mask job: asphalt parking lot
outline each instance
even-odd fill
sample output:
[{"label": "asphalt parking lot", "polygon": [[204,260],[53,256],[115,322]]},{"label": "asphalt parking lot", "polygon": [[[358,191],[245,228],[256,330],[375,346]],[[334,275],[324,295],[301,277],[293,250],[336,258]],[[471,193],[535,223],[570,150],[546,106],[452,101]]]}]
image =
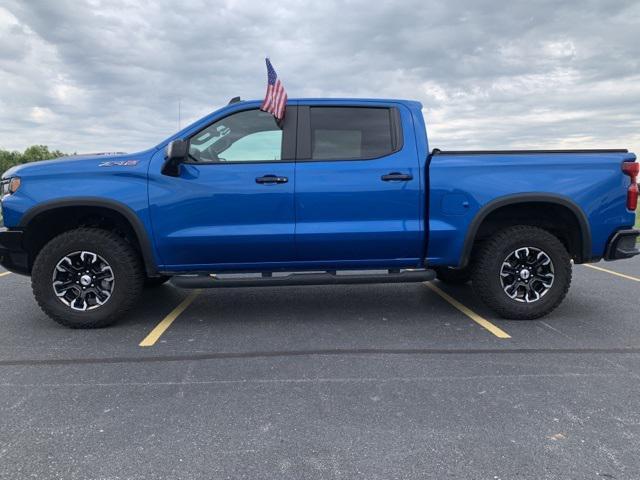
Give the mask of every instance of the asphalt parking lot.
[{"label": "asphalt parking lot", "polygon": [[147,290],[138,308],[117,326],[100,330],[68,330],[53,323],[40,311],[32,297],[28,278],[10,274],[0,276],[0,478],[130,479],[262,478],[410,479],[414,478],[515,479],[640,478],[640,257],[629,261],[596,264],[594,268],[576,265],[572,287],[566,301],[550,317],[528,323],[498,319],[474,298],[469,286],[451,288],[435,281],[435,289],[419,284],[210,290],[192,293],[167,286]]}]

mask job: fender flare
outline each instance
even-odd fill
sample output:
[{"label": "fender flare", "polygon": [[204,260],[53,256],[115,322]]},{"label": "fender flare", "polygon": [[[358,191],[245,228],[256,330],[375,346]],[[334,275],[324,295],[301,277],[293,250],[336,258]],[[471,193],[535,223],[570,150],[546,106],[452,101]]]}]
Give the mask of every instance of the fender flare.
[{"label": "fender flare", "polygon": [[109,199],[90,197],[66,197],[66,198],[44,202],[33,207],[24,213],[21,218],[18,227],[24,229],[28,228],[29,223],[37,216],[45,212],[59,208],[66,207],[100,207],[117,212],[123,216],[130,224],[137,238],[141,251],[146,272],[148,276],[157,276],[158,270],[154,257],[152,245],[143,223],[133,210],[125,204]]},{"label": "fender flare", "polygon": [[507,206],[522,203],[542,203],[558,205],[569,209],[575,216],[580,228],[582,244],[581,253],[576,260],[579,264],[588,261],[592,256],[591,252],[592,240],[589,221],[581,207],[569,198],[561,195],[548,193],[524,193],[504,196],[493,200],[484,205],[476,214],[470,224],[466,234],[459,266],[459,268],[463,268],[467,266],[469,262],[473,245],[480,226],[489,214],[498,209]]}]

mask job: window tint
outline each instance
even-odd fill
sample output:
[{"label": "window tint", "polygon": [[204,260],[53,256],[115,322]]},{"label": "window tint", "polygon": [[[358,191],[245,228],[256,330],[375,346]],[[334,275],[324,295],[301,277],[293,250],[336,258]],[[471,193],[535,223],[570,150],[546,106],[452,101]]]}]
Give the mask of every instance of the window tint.
[{"label": "window tint", "polygon": [[256,109],[238,112],[218,121],[191,137],[189,151],[192,160],[203,162],[230,162],[253,161],[277,161],[281,159],[282,143],[282,131],[271,114]]},{"label": "window tint", "polygon": [[393,153],[393,148],[390,110],[386,108],[346,107],[310,107],[311,142],[311,158],[319,160],[359,159],[375,158]]}]

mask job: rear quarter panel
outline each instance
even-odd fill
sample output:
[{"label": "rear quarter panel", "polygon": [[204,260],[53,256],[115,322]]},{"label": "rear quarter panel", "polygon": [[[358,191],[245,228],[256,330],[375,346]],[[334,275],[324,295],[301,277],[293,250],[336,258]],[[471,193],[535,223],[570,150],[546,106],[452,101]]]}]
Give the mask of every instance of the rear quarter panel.
[{"label": "rear quarter panel", "polygon": [[634,154],[614,153],[518,153],[512,154],[448,154],[432,156],[430,166],[430,234],[427,260],[429,264],[457,266],[460,260],[467,229],[482,207],[494,200],[518,194],[549,194],[561,196],[577,205],[587,218],[590,226],[592,241],[591,256],[602,257],[608,239],[616,229],[633,226],[635,215],[626,209],[626,191],[630,180],[621,173],[621,163],[626,159],[635,159]]}]

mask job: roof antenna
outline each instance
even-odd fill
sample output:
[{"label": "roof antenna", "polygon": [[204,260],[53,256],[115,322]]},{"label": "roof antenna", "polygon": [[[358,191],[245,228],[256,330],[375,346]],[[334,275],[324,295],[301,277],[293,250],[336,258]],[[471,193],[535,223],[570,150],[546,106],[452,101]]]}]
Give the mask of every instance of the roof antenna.
[{"label": "roof antenna", "polygon": [[241,101],[241,97],[240,96],[236,96],[231,99],[228,104],[230,105],[236,103],[240,102]]}]

